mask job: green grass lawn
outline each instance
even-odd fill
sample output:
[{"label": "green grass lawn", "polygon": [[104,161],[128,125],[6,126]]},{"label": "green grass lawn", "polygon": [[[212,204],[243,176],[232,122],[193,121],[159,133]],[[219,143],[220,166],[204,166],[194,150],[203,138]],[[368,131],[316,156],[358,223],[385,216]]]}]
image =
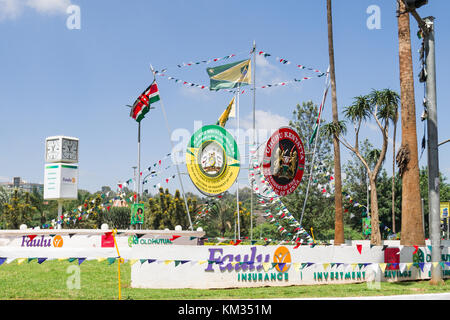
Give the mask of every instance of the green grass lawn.
[{"label": "green grass lawn", "polygon": [[[78,266],[77,262],[51,260],[39,265],[36,260],[29,262],[25,261],[20,265],[15,261],[10,264],[4,264],[0,266],[0,299],[5,300],[27,299],[60,300],[113,300],[118,299],[118,277],[117,262],[111,265],[106,261],[85,261],[80,266],[80,289],[69,289],[67,283],[74,274],[69,272],[69,266]],[[195,289],[138,289],[130,287],[131,279],[130,264],[126,263],[121,266],[121,289],[122,299],[147,300],[217,299],[253,299],[335,297],[366,296],[450,292],[450,280],[446,280],[443,286],[431,286],[428,281],[414,281],[391,283],[382,282],[380,289],[368,289],[367,283],[338,285],[325,285],[252,288],[203,290]]]}]

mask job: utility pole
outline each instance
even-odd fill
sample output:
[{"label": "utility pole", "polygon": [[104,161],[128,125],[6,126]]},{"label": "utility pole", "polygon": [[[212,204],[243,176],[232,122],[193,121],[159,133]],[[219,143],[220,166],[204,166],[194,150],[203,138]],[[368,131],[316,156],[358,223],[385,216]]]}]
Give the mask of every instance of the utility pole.
[{"label": "utility pole", "polygon": [[[428,31],[424,35],[426,59],[426,69],[427,73],[426,84],[426,106],[427,110],[428,160],[428,188],[430,223],[430,237],[432,249],[431,255],[432,257],[432,262],[440,262],[441,258],[440,245],[441,240],[440,233],[440,196],[439,192],[440,188],[439,171],[438,137],[437,122],[437,110],[436,87],[435,47],[434,26],[434,17],[428,17],[423,19],[426,25]],[[442,278],[440,265],[438,264],[433,268],[431,282],[434,284],[438,284],[443,281]]]},{"label": "utility pole", "polygon": [[443,283],[441,267],[439,263],[441,260],[441,251],[440,246],[441,242],[440,223],[440,194],[439,163],[438,142],[437,119],[436,77],[434,23],[435,18],[430,16],[422,19],[417,12],[416,9],[428,2],[428,0],[415,1],[411,0],[406,0],[406,9],[410,12],[417,22],[424,36],[425,52],[426,84],[426,98],[425,106],[427,111],[427,115],[428,175],[429,219],[430,219],[429,232],[431,243],[431,261],[434,265],[432,267],[431,284],[436,285]]}]

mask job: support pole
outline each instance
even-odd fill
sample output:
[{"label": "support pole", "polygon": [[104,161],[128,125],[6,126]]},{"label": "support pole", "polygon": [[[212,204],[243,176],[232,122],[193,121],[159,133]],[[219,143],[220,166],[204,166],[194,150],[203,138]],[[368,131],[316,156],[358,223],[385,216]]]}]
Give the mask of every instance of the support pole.
[{"label": "support pole", "polygon": [[[428,151],[428,185],[429,207],[429,213],[431,218],[430,233],[430,237],[432,249],[431,256],[433,262],[440,262],[441,258],[440,245],[441,241],[440,222],[440,202],[439,187],[440,183],[439,176],[439,163],[438,142],[437,119],[436,82],[435,51],[434,24],[434,17],[428,17],[424,19],[428,31],[425,35],[426,61],[427,78],[426,83],[426,103],[428,115],[427,119]],[[434,284],[439,284],[443,281],[442,276],[441,268],[439,263],[432,267],[432,273],[431,282]]]},{"label": "support pole", "polygon": [[[236,195],[237,215],[237,239],[240,240],[240,216],[239,195],[239,182],[237,178],[236,181]],[[238,146],[239,144],[239,140],[240,136],[239,132],[240,126],[239,107],[240,89],[240,85],[238,85],[238,90],[236,102],[237,123],[237,130],[236,134],[237,140]]]},{"label": "support pole", "polygon": [[61,219],[62,213],[63,200],[59,200],[57,201],[58,205],[58,229],[62,229],[62,224],[63,220]]},{"label": "support pole", "polygon": [[136,194],[135,203],[138,203],[139,202],[140,194],[140,159],[141,149],[140,145],[141,131],[141,123],[139,120],[138,125],[138,147],[137,166],[138,171],[137,174],[137,187]]},{"label": "support pole", "polygon": [[[255,103],[256,97],[256,75],[255,77],[256,71],[256,43],[257,42],[253,41],[253,93],[253,135],[252,148],[255,147],[256,143],[256,106],[255,108],[256,101]],[[253,238],[253,181],[252,183],[250,195],[251,195],[250,222],[250,239],[252,242]],[[251,160],[251,157],[247,158]]]}]

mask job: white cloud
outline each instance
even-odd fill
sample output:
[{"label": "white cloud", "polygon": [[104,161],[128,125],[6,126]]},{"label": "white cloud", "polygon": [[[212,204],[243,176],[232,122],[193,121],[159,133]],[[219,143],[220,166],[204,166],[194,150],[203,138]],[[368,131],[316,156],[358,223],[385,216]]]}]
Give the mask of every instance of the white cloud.
[{"label": "white cloud", "polygon": [[41,14],[62,14],[66,13],[67,8],[71,5],[71,0],[0,0],[0,20],[13,20],[19,17],[25,9],[32,9]]},{"label": "white cloud", "polygon": [[14,19],[18,17],[22,11],[23,4],[17,0],[0,0],[0,21],[6,19]]},{"label": "white cloud", "polygon": [[28,0],[26,3],[27,6],[34,9],[40,13],[58,14],[62,13],[62,14],[66,12],[67,8],[71,5],[71,1],[69,0]]},{"label": "white cloud", "polygon": [[[257,110],[255,112],[255,125],[257,130],[261,129],[271,132],[283,126],[287,126],[289,123],[289,119],[285,117],[275,113],[269,111]],[[253,120],[251,114],[246,117],[243,120],[242,126],[246,128],[251,128],[253,125]]]}]

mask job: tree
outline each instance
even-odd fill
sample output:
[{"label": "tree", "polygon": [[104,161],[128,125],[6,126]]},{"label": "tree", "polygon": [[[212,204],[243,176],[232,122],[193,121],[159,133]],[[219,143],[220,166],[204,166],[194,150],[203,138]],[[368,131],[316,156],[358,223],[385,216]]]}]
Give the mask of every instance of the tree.
[{"label": "tree", "polygon": [[[335,191],[335,235],[334,244],[339,245],[345,242],[343,221],[342,198],[342,187],[340,153],[340,149],[338,137],[333,134],[334,158]],[[335,69],[333,35],[332,14],[332,7],[331,0],[327,0],[327,14],[328,36],[329,57],[330,65],[330,74],[332,93],[332,107],[333,121],[334,125],[338,125],[339,121],[338,117],[337,100],[336,88]]]},{"label": "tree", "polygon": [[398,27],[399,49],[400,82],[401,98],[401,117],[402,139],[401,147],[396,157],[397,163],[402,181],[402,197],[401,244],[407,246],[417,245],[421,246],[425,245],[425,241],[423,231],[421,199],[417,196],[420,194],[419,181],[418,151],[417,142],[416,121],[414,85],[411,48],[410,27],[410,18],[403,1],[398,1]]},{"label": "tree", "polygon": [[235,218],[236,205],[233,197],[230,196],[230,198],[223,198],[219,200],[213,199],[209,200],[206,208],[205,209],[205,215],[202,221],[201,225],[210,236],[219,235],[224,238],[226,232],[232,230],[232,226]]},{"label": "tree", "polygon": [[[188,229],[189,225],[184,200],[181,196],[179,191],[177,189],[174,196],[170,194],[168,189],[159,188],[159,194],[154,198],[149,198],[148,203],[148,212],[145,212],[144,228],[150,228],[154,230],[165,229],[174,230],[175,226],[179,225],[184,229]],[[193,209],[197,209],[197,201],[189,198],[187,201]]]},{"label": "tree", "polygon": [[21,224],[25,224],[30,225],[32,221],[33,214],[36,212],[36,208],[32,204],[31,198],[28,192],[23,192],[17,189],[14,189],[8,201],[3,204],[3,210],[0,221],[2,221],[3,226],[7,229],[18,229]]},{"label": "tree", "polygon": [[[355,141],[353,147],[341,134],[345,129],[345,123],[340,123],[338,127],[334,125],[326,125],[324,130],[330,134],[336,134],[340,142],[347,148],[354,153],[364,166],[367,172],[370,186],[371,202],[371,222],[372,226],[371,243],[375,245],[381,245],[381,236],[379,228],[378,203],[377,196],[376,181],[386,155],[388,143],[388,136],[389,122],[392,117],[393,104],[395,104],[395,94],[391,91],[387,89],[379,91],[374,90],[368,95],[355,97],[352,105],[345,108],[344,111],[345,117],[352,122],[354,127]],[[361,152],[359,145],[359,136],[362,123],[367,121],[373,117],[381,133],[382,139],[382,147],[380,151],[373,151],[365,156]],[[376,158],[375,165],[371,168],[370,163]]]},{"label": "tree", "polygon": [[[392,182],[391,186],[392,194],[392,229],[394,233],[396,233],[395,212],[396,205],[395,204],[395,175],[396,177],[395,171],[396,163],[395,159],[396,151],[396,134],[397,130],[398,114],[398,103],[397,106],[394,111],[392,120],[394,126],[393,129],[393,136],[392,157]],[[397,96],[398,98],[398,93]]]},{"label": "tree", "polygon": [[[353,153],[352,159],[348,161],[344,167],[344,171],[346,176],[345,183],[343,187],[347,200],[344,203],[345,211],[349,212],[349,224],[353,229],[361,231],[361,219],[365,217],[368,210],[370,200],[368,196],[369,188],[367,184],[367,173],[366,169],[360,160]],[[392,234],[391,229],[386,229],[386,227],[392,225],[392,216],[390,212],[392,197],[391,198],[392,188],[391,184],[392,180],[387,174],[386,170],[382,169],[379,174],[376,181],[378,198],[379,217],[381,228],[380,232],[386,231],[383,238],[385,239],[388,235]],[[374,167],[381,151],[377,149],[366,139],[360,145],[361,152],[368,162],[370,167]],[[395,192],[401,192],[401,183],[399,179],[395,179]],[[401,198],[399,197],[395,203],[396,210],[400,210],[401,206]]]}]

